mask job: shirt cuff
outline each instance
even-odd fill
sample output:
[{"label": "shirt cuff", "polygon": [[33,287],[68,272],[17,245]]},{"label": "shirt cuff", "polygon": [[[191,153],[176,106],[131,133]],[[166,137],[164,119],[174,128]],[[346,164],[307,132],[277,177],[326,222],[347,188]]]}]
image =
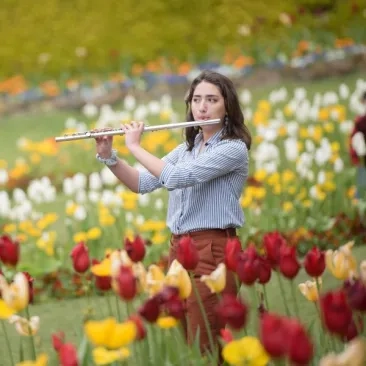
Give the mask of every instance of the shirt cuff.
[{"label": "shirt cuff", "polygon": [[165,166],[162,171],[159,178],[159,182],[164,186],[166,186],[166,184],[175,166],[173,164],[167,163],[166,162]]}]

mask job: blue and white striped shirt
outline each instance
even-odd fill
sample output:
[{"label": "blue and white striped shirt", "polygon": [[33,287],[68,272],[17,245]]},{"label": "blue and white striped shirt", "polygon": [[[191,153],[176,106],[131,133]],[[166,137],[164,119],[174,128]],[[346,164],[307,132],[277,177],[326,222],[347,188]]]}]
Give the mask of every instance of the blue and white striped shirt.
[{"label": "blue and white striped shirt", "polygon": [[158,188],[165,187],[169,190],[169,198],[167,216],[167,225],[173,234],[182,234],[192,231],[208,229],[216,229],[237,228],[242,226],[245,220],[243,211],[240,204],[240,198],[248,173],[248,151],[245,143],[239,140],[220,139],[222,131],[221,129],[205,143],[206,149],[199,154],[200,143],[202,139],[202,133],[197,134],[192,152],[188,151],[186,143],[181,144],[163,158],[166,164],[159,178],[154,176],[146,170],[140,171],[138,192],[144,194],[153,191]]}]

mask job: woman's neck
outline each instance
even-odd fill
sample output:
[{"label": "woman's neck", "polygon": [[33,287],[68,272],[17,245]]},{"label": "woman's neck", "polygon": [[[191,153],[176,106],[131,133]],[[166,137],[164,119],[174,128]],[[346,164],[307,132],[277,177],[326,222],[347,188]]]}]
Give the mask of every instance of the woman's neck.
[{"label": "woman's neck", "polygon": [[204,126],[202,129],[202,131],[203,143],[207,142],[212,136],[222,129],[222,125],[221,124],[218,126]]}]

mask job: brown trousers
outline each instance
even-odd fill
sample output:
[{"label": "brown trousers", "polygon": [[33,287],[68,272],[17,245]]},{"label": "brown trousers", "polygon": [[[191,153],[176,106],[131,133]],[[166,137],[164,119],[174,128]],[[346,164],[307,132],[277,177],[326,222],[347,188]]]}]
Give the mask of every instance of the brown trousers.
[{"label": "brown trousers", "polygon": [[[207,275],[216,269],[219,263],[224,262],[224,251],[228,237],[236,236],[234,229],[222,230],[218,229],[194,232],[187,234],[191,237],[199,252],[199,262],[193,273],[195,284],[204,307],[210,326],[210,331],[214,340],[215,346],[219,346],[217,337],[220,335],[220,329],[224,326],[219,323],[215,312],[215,308],[218,302],[218,295],[211,292],[207,285],[200,281],[201,275]],[[201,353],[210,348],[209,335],[196,297],[193,290],[190,296],[186,301],[187,311],[187,321],[183,323],[185,334],[188,344],[192,344],[195,340],[197,336],[197,332],[199,329],[199,340]],[[236,295],[237,291],[234,274],[227,270],[226,287],[223,293],[232,293]],[[179,242],[183,235],[172,235],[170,245],[169,266],[176,257],[176,250]]]}]

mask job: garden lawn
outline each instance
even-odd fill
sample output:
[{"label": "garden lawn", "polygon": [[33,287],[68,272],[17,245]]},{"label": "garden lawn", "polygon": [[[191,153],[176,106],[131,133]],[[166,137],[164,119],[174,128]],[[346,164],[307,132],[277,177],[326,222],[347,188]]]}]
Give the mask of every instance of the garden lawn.
[{"label": "garden lawn", "polygon": [[[89,299],[87,298],[68,300],[50,300],[47,304],[34,305],[30,307],[30,314],[40,316],[41,320],[41,324],[39,333],[36,338],[38,350],[47,352],[50,355],[56,355],[52,347],[51,338],[51,334],[60,330],[64,331],[67,337],[67,341],[78,343],[82,338],[82,323],[85,315],[88,309],[92,308],[93,313],[99,318],[103,318],[109,316],[108,303],[108,299],[104,297],[93,297]],[[296,297],[300,311],[300,318],[302,322],[310,327],[317,326],[319,319],[314,304],[309,302],[305,299],[297,288],[298,284],[310,279],[302,268],[298,275],[294,280]],[[281,293],[278,282],[277,276],[272,271],[272,277],[270,282],[266,286],[267,296],[270,310],[285,315],[284,299]],[[256,336],[255,323],[255,316],[252,287],[242,286],[242,293],[244,298],[248,304],[253,304],[250,309],[251,315],[248,328],[248,333]],[[13,357],[19,357],[19,341],[20,337],[16,332],[12,325],[5,324],[12,347]],[[328,289],[333,289],[338,288],[342,282],[334,278],[326,268],[322,280],[322,292]],[[290,282],[282,277],[284,284],[285,296],[286,302],[292,315],[296,315]],[[11,366],[8,360],[8,352],[3,332],[0,332],[0,366]],[[109,303],[111,305],[113,315],[117,317],[116,304],[119,303],[120,313],[125,314],[125,304],[120,300],[116,300],[116,296],[110,296]],[[366,258],[366,246],[354,248],[353,253],[359,263]],[[29,346],[27,338],[22,338],[26,344],[26,350],[29,351]],[[256,289],[261,290],[260,285]],[[138,304],[136,303],[134,307],[136,309]],[[122,320],[126,318],[122,315]]]}]

